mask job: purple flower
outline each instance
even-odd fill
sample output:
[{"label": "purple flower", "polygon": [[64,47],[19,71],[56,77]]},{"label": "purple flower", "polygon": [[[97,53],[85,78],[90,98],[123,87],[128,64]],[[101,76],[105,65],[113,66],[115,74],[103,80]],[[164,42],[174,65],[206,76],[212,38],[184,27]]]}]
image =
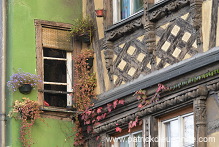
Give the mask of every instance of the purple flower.
[{"label": "purple flower", "polygon": [[25,72],[24,72],[20,69],[19,68],[18,72],[17,72],[10,77],[10,81],[7,82],[7,85],[10,90],[14,92],[15,91],[23,84],[26,83],[32,84],[31,85],[33,88],[36,87],[38,82],[42,82],[42,80],[40,80],[40,76],[38,75],[33,74]]}]

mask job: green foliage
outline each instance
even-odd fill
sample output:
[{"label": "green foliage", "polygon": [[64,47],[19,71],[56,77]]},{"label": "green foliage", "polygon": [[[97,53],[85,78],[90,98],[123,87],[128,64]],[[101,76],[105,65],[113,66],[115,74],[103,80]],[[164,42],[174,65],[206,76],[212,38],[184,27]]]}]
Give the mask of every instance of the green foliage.
[{"label": "green foliage", "polygon": [[81,19],[76,19],[73,21],[73,25],[71,29],[71,34],[74,38],[76,36],[80,36],[86,34],[87,34],[91,37],[94,30],[94,24],[93,20],[89,17],[85,17]]},{"label": "green foliage", "polygon": [[175,86],[172,86],[171,85],[170,90],[174,90],[190,84],[194,83],[207,78],[210,77],[214,76],[218,74],[219,74],[219,69],[214,69],[216,70],[210,71],[208,72],[198,76],[191,78],[187,80],[174,85]]}]

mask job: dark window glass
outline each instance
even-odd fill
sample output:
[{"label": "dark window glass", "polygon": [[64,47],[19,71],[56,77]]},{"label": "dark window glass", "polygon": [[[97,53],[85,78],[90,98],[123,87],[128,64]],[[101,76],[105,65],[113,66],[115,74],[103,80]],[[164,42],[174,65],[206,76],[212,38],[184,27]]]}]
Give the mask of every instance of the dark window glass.
[{"label": "dark window glass", "polygon": [[45,59],[44,62],[44,81],[49,82],[57,82],[66,83],[66,61],[54,60],[49,60]]},{"label": "dark window glass", "polygon": [[49,57],[62,58],[66,58],[66,51],[62,50],[53,49],[49,48],[43,48],[43,51],[44,57]]},{"label": "dark window glass", "polygon": [[55,94],[44,92],[44,99],[50,106],[61,107],[66,107],[67,105],[67,94]]}]

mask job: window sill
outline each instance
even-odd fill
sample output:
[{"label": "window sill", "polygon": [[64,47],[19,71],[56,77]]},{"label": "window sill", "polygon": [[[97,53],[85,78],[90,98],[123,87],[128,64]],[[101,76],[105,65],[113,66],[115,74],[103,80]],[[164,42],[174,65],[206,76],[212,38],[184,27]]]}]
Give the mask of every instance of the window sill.
[{"label": "window sill", "polygon": [[46,111],[55,112],[59,112],[72,113],[76,113],[77,111],[70,110],[63,108],[53,107],[49,106],[51,107],[45,107],[45,106],[41,108],[42,111]]},{"label": "window sill", "polygon": [[73,116],[76,112],[77,114],[77,111],[65,109],[66,108],[51,107],[52,106],[48,107],[45,107],[45,106],[40,109],[43,111],[42,116],[45,118],[50,118],[62,120],[72,121]]},{"label": "window sill", "polygon": [[125,34],[129,33],[127,32],[133,32],[131,31],[138,29],[136,28],[142,27],[142,20],[141,22],[143,14],[144,13],[142,9],[141,11],[138,12],[125,19],[122,20],[114,24],[107,29],[105,30],[106,34],[106,39],[110,41],[111,41],[115,40],[119,38]]}]

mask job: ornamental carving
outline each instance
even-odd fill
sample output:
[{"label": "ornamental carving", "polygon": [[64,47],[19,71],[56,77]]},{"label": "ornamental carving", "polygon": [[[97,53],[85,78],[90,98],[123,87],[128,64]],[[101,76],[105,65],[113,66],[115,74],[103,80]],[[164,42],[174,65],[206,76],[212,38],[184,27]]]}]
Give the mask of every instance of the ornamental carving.
[{"label": "ornamental carving", "polygon": [[155,26],[155,24],[149,20],[149,11],[148,13],[149,4],[147,0],[145,0],[144,3],[144,18],[145,22],[144,26],[146,39],[145,38],[146,50],[148,51],[149,55],[150,64],[152,68],[153,71],[154,69],[155,62],[155,57],[156,43]]},{"label": "ornamental carving", "polygon": [[128,33],[130,33],[138,28],[140,28],[142,25],[142,19],[140,16],[140,18],[133,20],[130,22],[119,27],[117,27],[114,29],[112,29],[106,32],[106,40],[110,41],[115,40],[124,35]]},{"label": "ornamental carving", "polygon": [[190,0],[178,0],[174,1],[167,1],[165,4],[159,5],[149,10],[149,18],[152,22],[153,21],[157,20],[165,16],[166,15],[168,15],[173,12],[179,9],[180,8],[184,7],[189,4]]},{"label": "ornamental carving", "polygon": [[202,1],[200,0],[195,0],[190,4],[191,10],[191,14],[193,23],[193,27],[194,27],[196,32],[197,44],[199,47],[200,48],[201,48],[203,43],[202,36],[202,29],[201,31],[202,27]]},{"label": "ornamental carving", "polygon": [[113,71],[113,59],[114,53],[112,49],[110,48],[109,48],[105,50],[104,55],[105,53],[105,57],[106,69],[107,69],[110,81],[114,80],[112,79]]},{"label": "ornamental carving", "polygon": [[200,100],[202,101],[198,103],[195,107],[195,118],[197,126],[199,124],[205,124],[206,122],[206,118],[207,120],[206,115],[206,105],[204,100]]}]

